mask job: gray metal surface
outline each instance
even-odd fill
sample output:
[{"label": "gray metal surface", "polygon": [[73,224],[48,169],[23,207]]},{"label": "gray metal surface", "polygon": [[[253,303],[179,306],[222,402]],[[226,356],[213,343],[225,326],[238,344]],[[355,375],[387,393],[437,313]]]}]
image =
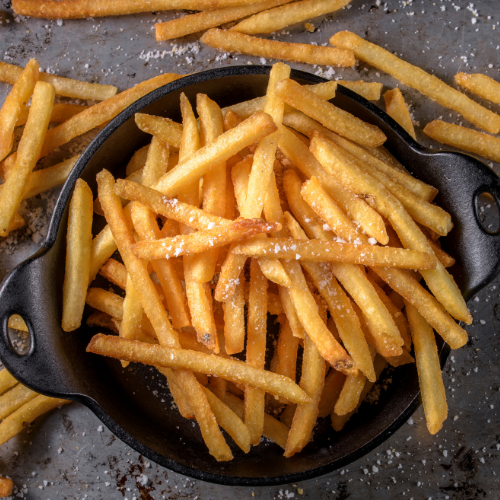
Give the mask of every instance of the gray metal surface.
[{"label": "gray metal surface", "polygon": [[[188,479],[149,463],[114,437],[84,406],[73,404],[40,418],[29,428],[0,448],[0,474],[12,476],[17,487],[16,498],[43,499],[204,499],[256,498],[335,499],[447,499],[500,498],[498,479],[500,472],[500,384],[499,373],[500,278],[470,303],[475,320],[468,330],[471,340],[467,346],[453,353],[443,373],[449,404],[449,418],[437,436],[428,435],[422,409],[389,440],[365,457],[342,470],[314,480],[280,487],[244,488],[218,486]],[[35,56],[44,70],[66,76],[115,85],[122,89],[162,72],[190,73],[233,64],[260,63],[259,58],[221,54],[200,44],[197,36],[158,44],[154,39],[154,21],[178,17],[180,13],[156,13],[114,18],[59,22],[13,17],[8,0],[0,0],[0,60],[22,65]],[[484,73],[500,80],[500,11],[496,0],[475,1],[474,5],[462,0],[392,0],[388,2],[353,0],[351,8],[311,21],[317,32],[310,34],[301,25],[272,36],[280,40],[325,43],[336,30],[348,29],[394,51],[452,84],[454,75],[459,71]],[[26,203],[30,232],[0,242],[0,277],[37,248],[45,233],[57,190]],[[407,102],[411,104],[419,141],[427,146],[430,142],[420,131],[428,121],[441,116],[458,124],[463,120],[412,90],[401,86]],[[333,78],[360,79],[383,82],[388,88],[398,84],[395,80],[362,63],[355,68],[339,69],[292,64],[296,68]],[[0,103],[11,88],[0,83]]]}]

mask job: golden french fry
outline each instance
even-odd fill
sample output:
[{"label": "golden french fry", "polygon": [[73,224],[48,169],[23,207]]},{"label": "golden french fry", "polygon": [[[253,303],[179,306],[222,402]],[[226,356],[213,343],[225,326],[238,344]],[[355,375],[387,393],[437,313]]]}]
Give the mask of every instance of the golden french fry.
[{"label": "golden french fry", "polygon": [[277,361],[274,369],[275,373],[283,375],[295,380],[297,367],[297,354],[299,343],[299,339],[295,336],[294,336],[289,322],[286,318],[283,325],[281,325],[280,332],[276,349]]},{"label": "golden french fry", "polygon": [[[344,212],[349,213],[351,218],[359,223],[364,232],[370,237],[374,238],[383,245],[387,244],[388,240],[384,222],[381,216],[364,201],[345,188],[342,184],[329,174],[324,169],[304,144],[287,128],[283,127],[281,133],[279,145],[280,149],[293,164],[307,177],[316,176],[329,195],[343,208]],[[284,175],[283,181],[288,200],[295,200],[300,198],[300,189],[301,183],[296,173],[287,171]],[[284,122],[287,123],[287,115]],[[315,215],[314,219],[319,219]]]},{"label": "golden french fry", "polygon": [[300,321],[294,304],[291,297],[289,288],[279,286],[279,292],[280,300],[294,337],[301,339],[305,339],[306,333]]},{"label": "golden french fry", "polygon": [[[75,104],[55,103],[53,106],[50,118],[50,122],[55,122],[60,123],[65,121],[69,119],[89,107]],[[21,112],[15,126],[20,126],[24,125],[27,121],[30,107],[26,107]],[[42,77],[43,74],[39,74],[39,80],[44,81]]]},{"label": "golden french fry", "polygon": [[8,323],[8,327],[22,331],[28,331],[26,324],[22,318],[22,317],[16,314],[10,316]]},{"label": "golden french fry", "polygon": [[288,104],[319,122],[327,128],[364,146],[373,147],[377,147],[385,143],[386,137],[382,131],[377,127],[367,123],[328,102],[321,99],[313,93],[293,80],[287,79],[276,84],[276,94]]},{"label": "golden french fry", "polygon": [[30,175],[37,161],[47,129],[54,97],[54,90],[52,86],[43,82],[37,82],[33,91],[32,104],[29,117],[18,147],[15,164],[6,180],[0,193],[0,236],[6,236],[15,214],[21,202]]},{"label": "golden french fry", "polygon": [[92,307],[109,315],[121,321],[123,318],[123,298],[109,291],[99,288],[92,287],[88,289],[86,297],[86,303]]},{"label": "golden french fry", "polygon": [[179,37],[213,28],[232,21],[284,4],[288,3],[292,0],[268,0],[257,3],[253,3],[217,9],[206,10],[196,14],[187,15],[183,17],[169,21],[155,24],[156,36],[156,41],[168,40]]},{"label": "golden french fry", "polygon": [[[263,434],[266,438],[279,445],[281,448],[285,449],[289,428],[278,420],[266,413],[264,415],[264,423]],[[226,393],[224,402],[233,411],[237,414],[240,419],[243,419],[244,409],[244,402],[238,397],[232,394]]]},{"label": "golden french fry", "polygon": [[18,383],[16,379],[4,368],[0,371],[0,394],[4,393],[6,391]]},{"label": "golden french fry", "polygon": [[78,329],[81,323],[89,281],[89,273],[92,242],[92,213],[93,195],[88,185],[81,179],[77,179],[69,208],[65,276],[63,288],[62,330],[69,332]]},{"label": "golden french fry", "polygon": [[[97,100],[101,101],[114,96],[117,92],[117,88],[111,85],[105,85],[80,81],[41,72],[39,74],[39,80],[49,83],[53,86],[57,95],[85,100]],[[22,68],[4,62],[0,62],[0,81],[14,85],[20,77],[22,72]],[[77,106],[75,105],[63,104],[60,106]]]},{"label": "golden french fry", "polygon": [[13,490],[14,486],[12,479],[4,477],[0,477],[0,498],[8,497],[12,495]]},{"label": "golden french fry", "polygon": [[197,4],[193,5],[192,0],[121,0],[117,2],[110,3],[106,0],[93,0],[91,4],[86,0],[14,0],[12,7],[17,14],[48,19],[85,19],[91,17],[100,17],[124,15],[137,13],[178,9],[195,9],[204,10],[251,3],[251,0],[199,0]]},{"label": "golden french fry", "polygon": [[455,259],[446,252],[434,241],[428,237],[427,240],[433,251],[438,259],[445,268],[451,267],[456,263]]},{"label": "golden french fry", "polygon": [[[143,310],[139,296],[136,291],[130,276],[127,275],[126,293],[123,302],[123,318],[119,330],[119,335],[124,338],[135,340],[136,338],[136,332],[140,327],[143,314]],[[126,367],[129,362],[122,362],[122,366]]]},{"label": "golden french fry", "polygon": [[318,417],[325,418],[333,412],[335,404],[338,399],[346,378],[346,375],[336,370],[331,369],[326,377],[322,394],[320,400],[318,410]]},{"label": "golden french fry", "polygon": [[306,404],[298,404],[294,415],[285,450],[284,456],[289,457],[302,450],[309,441],[318,416],[319,408],[319,404],[324,386],[325,374],[325,362],[315,346],[308,334],[304,341],[304,349],[300,387],[311,397],[312,401]]},{"label": "golden french fry", "polygon": [[125,339],[118,337],[99,334],[94,336],[88,346],[86,351],[119,359],[125,359],[154,366],[164,366],[174,368],[185,368],[210,375],[214,375],[236,383],[248,384],[274,395],[284,397],[296,403],[309,402],[311,398],[292,381],[286,377],[271,372],[256,368],[244,362],[240,361],[183,349],[149,344]]},{"label": "golden french fry", "polygon": [[338,47],[353,50],[356,57],[391,75],[406,85],[419,91],[445,107],[456,111],[477,126],[491,133],[498,133],[500,129],[500,116],[499,116],[473,101],[465,95],[447,85],[435,76],[431,75],[423,70],[400,59],[387,50],[367,41],[348,31],[335,33],[330,39],[330,43]]},{"label": "golden french fry", "polygon": [[182,125],[167,118],[140,113],[135,113],[135,122],[139,129],[154,136],[159,138],[164,143],[178,148],[180,147],[182,132]]},{"label": "golden french fry", "polygon": [[39,68],[36,59],[31,59],[27,64],[25,69],[20,74],[0,110],[0,162],[8,155],[12,148],[14,139],[14,128],[23,108],[28,102],[32,95],[39,76]]},{"label": "golden french fry", "polygon": [[[280,131],[276,131],[260,140],[254,155],[252,167],[249,178],[245,203],[240,212],[243,217],[248,218],[260,217],[263,209],[266,197],[267,189],[273,169]],[[269,77],[264,112],[271,116],[278,129],[281,127],[284,110],[284,102],[275,94],[275,87],[277,83],[289,77],[291,69],[288,65],[281,63],[275,63],[272,68]]]},{"label": "golden french fry", "polygon": [[[268,283],[266,278],[263,274],[256,260],[252,259],[250,263],[250,289],[248,307],[247,342],[246,345],[246,363],[253,367],[263,369],[265,364],[267,324],[267,289]],[[261,390],[254,387],[246,386],[244,400],[245,407],[244,414],[244,421],[250,433],[250,438],[251,444],[255,445],[259,444],[262,435],[264,424],[264,415],[265,393]]]},{"label": "golden french fry", "polygon": [[33,399],[26,403],[4,419],[0,425],[0,444],[4,443],[19,433],[29,424],[39,416],[55,408],[71,402],[67,400],[47,397],[48,396],[38,395]]},{"label": "golden french fry", "polygon": [[385,358],[388,363],[392,366],[394,367],[398,367],[407,364],[415,363],[415,360],[411,355],[406,349],[407,348],[403,348],[403,352],[401,355],[393,357],[387,357]]},{"label": "golden french fry", "polygon": [[428,429],[431,434],[436,434],[442,427],[444,421],[447,417],[448,411],[444,386],[441,373],[441,367],[437,350],[436,342],[432,328],[419,313],[415,307],[406,301],[406,309],[407,313],[414,345],[415,355],[424,410]]},{"label": "golden french fry", "polygon": [[485,99],[497,104],[500,104],[500,83],[485,75],[481,74],[474,74],[458,73],[455,77],[455,82],[468,90]]},{"label": "golden french fry", "polygon": [[333,410],[336,415],[342,416],[348,414],[356,408],[360,400],[360,396],[367,381],[366,377],[361,372],[356,376],[347,376]]},{"label": "golden french fry", "polygon": [[378,268],[373,268],[373,271],[385,281],[390,287],[401,295],[404,299],[417,308],[418,311],[426,320],[443,338],[450,346],[453,350],[467,344],[468,337],[466,331],[456,324],[438,301],[429,293],[414,279],[407,273],[401,270],[396,269]]},{"label": "golden french fry", "polygon": [[211,307],[211,303],[212,297],[207,295],[206,284],[198,283],[191,281],[186,281],[186,294],[191,316],[192,323],[197,333],[198,340],[205,345],[216,352],[218,352],[217,335],[214,317]]},{"label": "golden french fry", "polygon": [[277,130],[271,117],[264,113],[256,113],[236,127],[226,132],[210,143],[198,150],[187,161],[182,161],[175,167],[164,175],[153,187],[167,196],[175,195],[181,188],[190,184],[205,174],[211,166],[227,160],[252,143]]},{"label": "golden french fry", "polygon": [[351,2],[349,0],[304,0],[304,1],[280,7],[274,8],[253,16],[242,21],[230,30],[248,34],[271,33],[291,25],[308,20],[312,18],[336,11],[344,7]]},{"label": "golden french fry", "polygon": [[383,86],[383,83],[373,82],[366,82],[362,80],[356,81],[336,80],[337,84],[341,85],[358,94],[368,100],[375,101],[380,99]]},{"label": "golden french fry", "polygon": [[0,397],[0,419],[4,419],[25,404],[35,398],[39,394],[19,383],[10,391]]},{"label": "golden french fry", "polygon": [[[331,171],[335,171],[335,174],[339,180],[355,192],[368,196],[368,202],[391,222],[405,248],[415,249],[432,254],[432,250],[423,234],[401,204],[382,184],[367,173],[359,168],[352,162],[341,161],[337,155],[338,146],[323,138],[315,137],[311,143],[311,149],[313,153],[321,163],[329,165]],[[435,269],[422,270],[421,273],[430,289],[436,297],[454,317],[469,324],[472,320],[464,300],[455,282],[439,261]],[[343,152],[343,157],[347,156]]]},{"label": "golden french fry", "polygon": [[127,274],[125,266],[119,262],[114,259],[110,258],[106,262],[98,272],[112,283],[118,286],[124,290],[126,289],[127,278]]},{"label": "golden french fry", "polygon": [[425,126],[423,132],[433,139],[444,144],[484,157],[497,162],[500,161],[500,139],[496,137],[461,126],[444,122],[440,120],[434,120]]},{"label": "golden french fry", "polygon": [[245,314],[244,309],[245,303],[244,294],[245,280],[242,272],[239,277],[239,282],[236,286],[235,292],[230,298],[223,302],[224,318],[224,333],[226,353],[230,355],[244,351],[245,341]]},{"label": "golden french fry", "polygon": [[[251,257],[265,257],[272,256],[279,259],[291,259],[299,261],[318,262],[339,262],[372,266],[383,266],[395,268],[415,269],[422,270],[436,268],[437,259],[433,253],[426,253],[414,250],[399,249],[390,247],[383,247],[370,245],[339,243],[331,241],[308,241],[285,238],[270,238],[268,239],[253,239],[247,242],[239,243],[232,251],[237,254],[241,254]],[[135,248],[139,248],[139,242]],[[144,254],[142,258],[148,258]]]},{"label": "golden french fry", "polygon": [[398,87],[388,91],[384,95],[384,99],[387,113],[412,136],[412,138],[416,140],[415,132],[409,111],[402,94]]},{"label": "golden french fry", "polygon": [[116,323],[119,321],[107,314],[103,312],[99,311],[95,311],[87,317],[86,322],[87,326],[91,327],[100,328],[100,329],[104,328],[109,330],[117,334],[119,333],[119,327]]},{"label": "golden french fry", "polygon": [[150,145],[149,144],[141,148],[136,151],[131,158],[126,167],[126,175],[129,176],[135,172],[143,168],[145,165],[147,158],[148,150]]},{"label": "golden french fry", "polygon": [[354,65],[355,61],[354,57],[351,51],[347,50],[332,50],[332,48],[313,45],[293,43],[281,42],[265,39],[261,39],[233,31],[223,30],[214,28],[207,31],[200,39],[204,43],[222,51],[231,52],[235,52],[268,58],[323,65],[345,67]]}]

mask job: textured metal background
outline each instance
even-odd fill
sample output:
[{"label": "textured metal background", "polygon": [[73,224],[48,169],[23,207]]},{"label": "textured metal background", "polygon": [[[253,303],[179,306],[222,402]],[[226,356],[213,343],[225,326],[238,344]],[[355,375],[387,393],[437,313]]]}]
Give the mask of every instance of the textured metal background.
[{"label": "textured metal background", "polygon": [[[341,470],[315,480],[278,487],[249,488],[227,487],[194,481],[151,464],[119,441],[83,406],[72,404],[39,419],[28,429],[0,448],[0,474],[12,476],[17,487],[16,497],[34,499],[192,499],[273,498],[334,499],[451,499],[500,498],[497,475],[500,471],[499,372],[500,278],[470,303],[476,321],[468,328],[470,343],[452,354],[443,374],[449,403],[449,419],[436,437],[428,435],[422,409],[388,441],[362,459]],[[199,44],[197,35],[170,42],[157,43],[154,39],[154,22],[180,16],[179,12],[62,22],[14,18],[8,1],[0,0],[0,60],[22,65],[35,56],[43,70],[66,76],[115,85],[121,90],[161,72],[189,73],[233,64],[260,63],[259,58],[222,54]],[[451,84],[457,71],[482,72],[500,80],[500,14],[498,0],[481,0],[471,4],[462,0],[392,0],[388,2],[353,0],[351,8],[311,21],[317,30],[310,34],[300,25],[276,34],[275,39],[326,44],[330,36],[338,30],[349,29],[399,54]],[[57,192],[39,196],[25,205],[30,231],[0,242],[0,278],[20,260],[32,254],[43,239]],[[431,119],[440,117],[460,124],[461,119],[413,90],[401,87],[414,116],[419,141],[425,145],[431,144],[420,130]],[[360,79],[383,82],[390,89],[398,84],[395,80],[361,63],[357,68],[339,69],[292,64],[296,68],[333,78]],[[0,103],[9,91],[9,86],[0,84]],[[59,151],[53,157],[68,155],[67,151]],[[74,151],[78,146],[71,145],[62,149]],[[499,165],[491,165],[499,172]]]}]

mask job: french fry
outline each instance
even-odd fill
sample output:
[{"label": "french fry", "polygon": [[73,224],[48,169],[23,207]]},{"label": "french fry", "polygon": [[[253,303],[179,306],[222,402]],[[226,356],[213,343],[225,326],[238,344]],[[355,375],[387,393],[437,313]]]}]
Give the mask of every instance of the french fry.
[{"label": "french fry", "polygon": [[21,316],[15,314],[11,316],[10,317],[8,323],[8,327],[22,331],[28,331],[27,325],[24,321]]},{"label": "french fry", "polygon": [[[246,363],[256,368],[264,369],[266,349],[267,321],[267,280],[263,274],[256,260],[252,259],[250,263],[250,289],[248,307],[247,342],[246,347]],[[261,390],[246,385],[244,399],[245,406],[244,417],[244,421],[250,433],[250,440],[252,445],[258,445],[262,435],[264,423],[264,415],[265,393]]]},{"label": "french fry", "polygon": [[373,268],[376,274],[382,278],[390,287],[401,295],[404,299],[417,308],[418,311],[426,320],[443,338],[448,343],[452,349],[456,349],[466,344],[468,339],[466,331],[456,324],[440,303],[429,293],[414,279],[407,273],[401,270],[381,268]]},{"label": "french fry", "polygon": [[278,341],[276,348],[277,361],[274,372],[283,375],[295,380],[297,367],[297,354],[299,343],[299,339],[295,336],[294,336],[289,322],[286,318],[281,326]]},{"label": "french fry", "polygon": [[123,318],[123,298],[109,291],[99,288],[92,287],[88,289],[86,297],[86,303],[92,307],[109,315],[121,321]]},{"label": "french fry", "polygon": [[387,114],[390,116],[410,134],[415,141],[416,139],[415,132],[409,111],[402,94],[398,87],[388,91],[384,94],[384,98]]},{"label": "french fry", "polygon": [[345,87],[352,91],[357,93],[366,99],[372,101],[378,101],[381,97],[381,93],[383,86],[383,84],[376,82],[366,82],[362,80],[356,81],[336,80],[337,84]]},{"label": "french fry", "polygon": [[325,373],[325,362],[315,346],[308,334],[304,341],[304,348],[301,379],[300,386],[312,399],[311,403],[297,405],[288,437],[284,455],[285,457],[289,457],[302,450],[309,441],[318,416],[320,399],[324,385]]},{"label": "french fry", "polygon": [[127,177],[144,167],[147,159],[148,150],[150,145],[149,144],[137,150],[132,156],[126,167],[126,173]]},{"label": "french fry", "polygon": [[306,334],[305,330],[302,325],[296,311],[295,306],[290,295],[290,290],[284,287],[279,287],[279,294],[283,309],[288,321],[293,334],[295,338],[301,339],[305,339]]},{"label": "french fry", "polygon": [[419,313],[415,307],[407,302],[406,307],[409,322],[414,345],[415,355],[424,410],[428,429],[431,434],[436,434],[442,427],[444,420],[446,420],[448,413],[445,391],[441,373],[441,368],[434,333],[431,327]]},{"label": "french fry", "polygon": [[192,324],[196,331],[199,341],[216,352],[218,351],[216,325],[211,308],[211,303],[212,297],[207,295],[205,284],[199,283],[192,281],[186,281],[186,294],[191,315]]},{"label": "french fry", "polygon": [[500,116],[486,109],[458,91],[447,85],[435,76],[431,75],[423,70],[400,59],[385,49],[367,41],[348,31],[335,33],[330,39],[330,43],[341,48],[353,50],[356,57],[391,75],[406,85],[419,91],[445,107],[456,111],[475,125],[491,133],[498,133],[500,129]]},{"label": "french fry", "polygon": [[16,163],[6,180],[0,193],[0,236],[6,236],[15,214],[20,205],[29,176],[36,164],[47,129],[54,97],[54,90],[52,86],[43,82],[37,82],[33,91],[32,104],[29,117],[18,147]]},{"label": "french fry", "polygon": [[398,367],[407,364],[415,363],[415,360],[411,355],[406,349],[407,348],[403,348],[403,352],[401,355],[393,357],[386,357],[385,359],[390,365],[394,367]]},{"label": "french fry", "polygon": [[89,186],[81,179],[77,179],[69,208],[65,275],[63,289],[62,329],[67,332],[73,331],[79,328],[81,323],[89,281],[89,274],[92,239],[92,209],[93,197]]},{"label": "french fry", "polygon": [[[368,202],[391,222],[405,248],[415,249],[432,254],[432,250],[423,234],[400,203],[381,183],[359,168],[352,162],[340,161],[336,153],[338,147],[327,140],[315,137],[311,143],[311,150],[320,162],[331,166],[339,180],[354,191],[368,196]],[[435,269],[422,270],[421,273],[430,289],[447,310],[457,319],[470,323],[472,319],[462,296],[452,277],[447,272],[439,261]]]},{"label": "french fry", "polygon": [[0,394],[4,393],[6,391],[14,386],[18,383],[16,379],[4,368],[0,371]]},{"label": "french fry", "polygon": [[4,419],[25,404],[35,398],[39,394],[19,383],[13,388],[5,394],[0,397],[0,419]]},{"label": "french fry", "polygon": [[345,50],[332,50],[332,48],[313,45],[282,42],[258,38],[232,31],[217,29],[213,28],[204,33],[200,41],[219,50],[229,52],[234,52],[261,57],[313,64],[346,67],[354,65],[355,61],[354,57],[351,51]]},{"label": "french fry", "polygon": [[[352,308],[349,300],[337,281],[328,265],[305,262],[301,264],[311,278],[328,305],[330,313],[334,319],[340,337],[344,345],[360,370],[369,380],[374,381],[375,377],[372,358],[356,313]],[[307,240],[307,236],[297,222],[290,214],[286,212],[285,216],[287,226],[293,238]]]},{"label": "french fry", "polygon": [[[263,436],[275,443],[282,448],[285,449],[289,428],[278,420],[266,413],[264,415],[264,421]],[[227,393],[224,401],[228,407],[237,414],[240,419],[243,419],[244,409],[244,402],[238,397],[232,394]]]},{"label": "french fry", "polygon": [[[292,163],[307,177],[316,176],[329,195],[333,198],[352,219],[359,223],[368,236],[374,238],[383,245],[387,244],[388,240],[384,222],[378,213],[374,210],[363,200],[348,190],[332,176],[328,174],[304,144],[287,128],[283,126],[280,137],[279,148]],[[286,172],[283,178],[285,190],[290,192],[290,197],[287,193],[287,199],[292,201],[300,198],[300,189],[301,183],[296,174]],[[315,215],[314,219],[319,219]],[[285,115],[285,124],[287,118]]]},{"label": "french fry", "polygon": [[[124,15],[137,13],[178,9],[193,9],[192,0],[122,0],[118,3],[110,3],[105,0],[95,0],[90,4],[85,0],[14,0],[12,7],[17,14],[48,19],[85,19],[91,17],[100,17]],[[195,7],[200,10],[225,7],[250,3],[250,0],[200,0]]]},{"label": "french fry", "polygon": [[[133,254],[129,246],[135,241],[129,222],[123,212],[119,199],[113,192],[114,180],[109,172],[103,170],[97,176],[99,198],[108,223],[119,251],[139,297],[144,310],[154,329],[160,344],[175,347],[180,347],[178,336],[171,326],[166,312],[154,285],[150,278],[145,264],[137,259]],[[198,422],[201,431],[210,453],[218,460],[228,460],[232,458],[232,454],[219,429],[202,388],[198,383],[191,372],[182,369],[173,371],[174,380],[186,396]],[[125,358],[119,358],[126,361],[131,361]],[[125,341],[126,339],[116,338]]]},{"label": "french fry", "polygon": [[226,353],[230,355],[244,351],[245,339],[245,317],[244,308],[245,304],[244,293],[245,280],[242,272],[239,277],[239,282],[236,286],[234,294],[227,300],[223,302],[224,318],[224,333]]},{"label": "french fry", "polygon": [[[127,274],[126,294],[123,303],[123,318],[119,330],[119,335],[124,338],[135,340],[136,338],[136,331],[139,329],[143,315],[143,309],[141,303],[130,276]],[[128,365],[128,361],[122,361],[122,365],[124,368]]]},{"label": "french fry", "polygon": [[0,425],[0,444],[3,444],[19,433],[29,424],[39,416],[55,408],[71,402],[71,401],[39,395],[26,403],[4,419]]},{"label": "french fry", "polygon": [[211,408],[216,418],[219,425],[232,437],[235,442],[245,453],[249,452],[251,447],[249,430],[239,417],[222,401],[207,388],[204,388],[204,390]]},{"label": "french fry", "polygon": [[348,414],[356,408],[360,400],[360,396],[367,381],[366,377],[360,372],[357,376],[347,376],[333,410],[336,415],[342,416]]},{"label": "french fry", "polygon": [[119,333],[119,327],[114,323],[119,320],[116,320],[109,315],[103,312],[99,311],[95,311],[87,317],[86,322],[87,326],[94,328],[104,328],[109,330],[117,334]]},{"label": "french fry", "polygon": [[12,89],[0,110],[0,161],[4,159],[12,149],[14,138],[14,128],[23,108],[28,102],[32,95],[39,76],[39,68],[36,59],[31,59],[27,64],[25,70],[21,72]]},{"label": "french fry", "polygon": [[[69,119],[84,110],[88,108],[88,106],[73,104],[59,103],[55,103],[53,106],[50,118],[50,122],[55,122],[60,123],[65,121]],[[21,126],[26,124],[28,118],[30,107],[25,107],[21,112],[16,123],[16,127]],[[44,80],[41,77],[44,73],[39,73],[39,78],[42,82]]]},{"label": "french fry", "polygon": [[[339,262],[372,266],[381,266],[398,268],[424,270],[436,268],[437,259],[433,253],[425,253],[419,251],[376,246],[371,245],[339,243],[331,241],[308,241],[285,238],[270,238],[268,239],[256,239],[238,244],[232,251],[237,254],[241,254],[251,257],[265,257],[271,255],[279,259],[292,259],[297,261],[320,262]],[[141,258],[149,258],[145,254]],[[135,248],[139,248],[139,242]]]},{"label": "french fry", "polygon": [[454,77],[456,83],[479,96],[492,102],[500,105],[500,83],[485,75],[481,74],[473,74],[459,73]]},{"label": "french fry", "polygon": [[[269,183],[273,169],[276,151],[280,132],[276,131],[260,140],[254,155],[252,167],[248,183],[246,201],[240,212],[243,217],[248,218],[260,217],[263,209],[267,191],[267,187]],[[281,63],[275,63],[272,68],[269,77],[264,112],[271,116],[278,129],[281,127],[284,110],[284,102],[275,94],[275,87],[277,83],[289,77],[291,69],[288,65]]]},{"label": "french fry", "polygon": [[126,289],[127,278],[127,274],[125,266],[119,262],[112,258],[110,258],[102,267],[98,272],[112,283],[118,286],[124,290]]},{"label": "french fry", "polygon": [[327,128],[364,146],[373,147],[377,147],[385,143],[386,137],[383,132],[377,127],[367,123],[328,102],[321,99],[313,93],[293,80],[287,79],[276,84],[276,94],[288,104],[319,122]]},{"label": "french fry", "polygon": [[245,120],[238,126],[222,134],[209,144],[201,148],[185,161],[181,162],[175,167],[164,175],[153,187],[167,196],[171,196],[177,193],[179,189],[190,184],[205,174],[211,166],[227,160],[249,145],[277,130],[272,118],[264,113],[256,113],[249,118]]},{"label": "french fry", "polygon": [[[117,88],[111,85],[105,85],[80,81],[41,72],[39,74],[39,80],[51,84],[54,88],[57,95],[85,100],[97,100],[101,101],[114,96],[117,92]],[[17,66],[0,61],[0,81],[12,85],[16,84],[22,73],[23,69]],[[77,106],[75,105],[63,104],[62,106]]]},{"label": "french fry", "polygon": [[228,7],[217,9],[206,10],[196,14],[187,15],[183,17],[169,21],[155,24],[156,36],[156,41],[168,40],[199,32],[225,24],[274,7],[285,4],[292,0],[268,0],[257,3],[244,4],[232,7]]},{"label": "french fry", "polygon": [[346,6],[351,0],[305,0],[301,2],[274,8],[248,18],[242,21],[230,30],[248,34],[271,33],[292,25],[316,17],[336,11]]},{"label": "french fry", "polygon": [[12,479],[4,477],[0,477],[0,498],[8,497],[12,495],[13,490],[14,486]]},{"label": "french fry", "polygon": [[441,120],[434,120],[425,126],[424,133],[433,139],[444,144],[484,157],[497,162],[500,161],[500,139],[496,137],[461,126],[453,124],[447,123]]},{"label": "french fry", "polygon": [[436,256],[443,266],[446,268],[452,267],[456,263],[455,259],[446,252],[440,248],[440,246],[428,236],[427,240],[433,251]]},{"label": "french fry", "polygon": [[271,372],[256,368],[244,362],[203,353],[165,346],[155,345],[124,339],[118,337],[99,334],[93,337],[87,348],[89,352],[119,359],[124,359],[154,366],[164,366],[174,368],[183,368],[221,377],[236,383],[247,384],[260,389],[273,395],[284,397],[296,403],[302,403],[310,402],[309,396],[292,381],[286,377]]},{"label": "french fry", "polygon": [[336,370],[331,369],[326,377],[323,390],[318,407],[318,417],[325,418],[333,412],[335,404],[338,399],[346,378],[346,375]]},{"label": "french fry", "polygon": [[182,125],[167,118],[141,113],[135,113],[135,122],[139,129],[154,136],[159,138],[164,143],[178,148],[180,147],[182,132]]}]

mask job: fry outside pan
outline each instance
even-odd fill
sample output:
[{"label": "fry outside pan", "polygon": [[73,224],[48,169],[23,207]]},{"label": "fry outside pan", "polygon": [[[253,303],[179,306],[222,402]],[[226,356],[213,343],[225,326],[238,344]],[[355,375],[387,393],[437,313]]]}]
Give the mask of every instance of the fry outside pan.
[{"label": "fry outside pan", "polygon": [[[327,473],[356,460],[380,444],[395,432],[420,405],[418,378],[415,365],[406,365],[398,368],[393,382],[380,396],[377,404],[364,404],[339,433],[333,431],[328,418],[318,420],[312,440],[302,452],[289,459],[284,459],[282,450],[274,443],[264,442],[245,455],[231,442],[234,458],[231,462],[217,462],[209,455],[196,425],[182,418],[172,406],[166,383],[153,368],[134,364],[123,370],[118,361],[86,353],[85,349],[92,335],[98,332],[84,325],[73,333],[64,333],[60,327],[68,205],[76,179],[82,177],[96,194],[96,174],[104,167],[117,177],[124,176],[126,163],[134,152],[148,143],[151,137],[137,129],[133,114],[141,112],[164,116],[180,122],[179,95],[183,91],[193,103],[197,93],[205,93],[222,107],[265,94],[270,66],[238,66],[206,71],[175,81],[148,94],[122,112],[99,133],[80,158],[65,184],[55,208],[46,240],[37,253],[17,266],[0,284],[0,357],[5,366],[19,381],[42,394],[74,400],[88,406],[114,434],[144,456],[173,471],[202,480],[229,485],[271,485],[301,481]],[[386,146],[412,174],[440,190],[435,201],[452,215],[454,226],[444,246],[458,261],[451,271],[467,301],[498,274],[500,263],[500,236],[484,230],[476,210],[476,199],[483,192],[491,193],[498,205],[500,199],[500,178],[485,164],[465,154],[431,151],[420,146],[395,121],[373,104],[339,85],[334,104],[381,128],[388,138]],[[26,355],[20,356],[10,344],[7,319],[15,312],[23,317],[29,329],[30,349]],[[302,83],[319,83],[326,80],[294,69],[291,77]],[[450,349],[438,338],[442,366]],[[100,230],[104,223],[100,220],[94,223],[95,230]]]}]

